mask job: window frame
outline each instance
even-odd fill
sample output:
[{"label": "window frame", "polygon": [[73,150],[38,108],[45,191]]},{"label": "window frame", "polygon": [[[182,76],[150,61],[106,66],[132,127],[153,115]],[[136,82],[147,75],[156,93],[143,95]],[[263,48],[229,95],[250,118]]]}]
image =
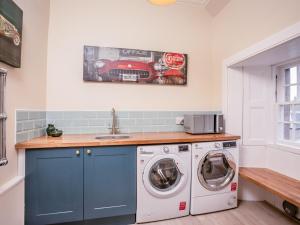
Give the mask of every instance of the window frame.
[{"label": "window frame", "polygon": [[[299,59],[280,65],[276,66],[276,71],[275,78],[276,82],[275,89],[275,122],[276,126],[275,139],[275,143],[279,145],[288,147],[300,150],[300,138],[297,143],[296,139],[296,125],[300,125],[300,121],[296,122],[294,118],[287,121],[282,117],[282,107],[289,105],[290,107],[290,114],[295,114],[294,111],[295,106],[300,106],[300,92],[299,95],[299,99],[292,101],[286,101],[285,99],[286,87],[298,86],[300,90],[300,78],[297,83],[285,84],[285,77],[286,75],[285,70],[293,67],[297,67],[297,77],[300,77],[300,59]],[[282,137],[284,130],[283,125],[289,124],[291,128],[291,140],[287,140]],[[278,100],[280,97],[282,100]]]}]

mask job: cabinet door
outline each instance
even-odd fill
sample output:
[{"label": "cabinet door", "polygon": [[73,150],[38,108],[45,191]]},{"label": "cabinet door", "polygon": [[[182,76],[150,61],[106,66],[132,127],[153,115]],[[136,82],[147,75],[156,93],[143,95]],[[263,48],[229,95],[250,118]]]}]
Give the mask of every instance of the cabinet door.
[{"label": "cabinet door", "polygon": [[26,152],[26,163],[25,196],[25,217],[26,225],[39,225],[59,223],[82,220],[83,218],[83,149],[54,149],[50,150],[32,150]]},{"label": "cabinet door", "polygon": [[102,147],[85,149],[84,164],[84,215],[85,219],[92,219],[117,216],[135,214],[136,212],[136,146],[123,146],[121,147]]}]

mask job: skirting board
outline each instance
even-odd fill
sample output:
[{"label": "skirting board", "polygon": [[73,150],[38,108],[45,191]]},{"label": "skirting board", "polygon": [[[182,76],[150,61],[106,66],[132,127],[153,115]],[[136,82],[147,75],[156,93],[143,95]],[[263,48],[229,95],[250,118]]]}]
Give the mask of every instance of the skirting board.
[{"label": "skirting board", "polygon": [[24,180],[24,176],[17,176],[15,177],[0,187],[0,196],[5,194],[8,191],[16,186]]}]

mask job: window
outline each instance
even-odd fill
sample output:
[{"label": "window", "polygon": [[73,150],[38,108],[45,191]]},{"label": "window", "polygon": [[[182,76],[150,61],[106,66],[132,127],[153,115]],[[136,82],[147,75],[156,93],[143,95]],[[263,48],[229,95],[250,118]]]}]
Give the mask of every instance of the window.
[{"label": "window", "polygon": [[0,68],[0,166],[6,165],[8,162],[6,156],[6,122],[7,116],[6,116],[4,107],[5,105],[5,90],[6,77],[7,73],[6,70],[4,70]]},{"label": "window", "polygon": [[278,71],[277,80],[277,103],[279,114],[277,118],[278,130],[278,141],[287,143],[292,144],[300,145],[300,62],[288,65],[279,67]]}]

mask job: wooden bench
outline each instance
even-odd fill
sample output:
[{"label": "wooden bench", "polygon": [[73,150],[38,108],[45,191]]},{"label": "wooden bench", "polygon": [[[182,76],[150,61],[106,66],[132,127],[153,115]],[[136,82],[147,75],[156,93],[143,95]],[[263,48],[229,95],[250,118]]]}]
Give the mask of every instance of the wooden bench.
[{"label": "wooden bench", "polygon": [[263,168],[249,168],[241,167],[239,170],[239,175],[246,180],[252,182],[261,187],[269,191],[287,201],[299,207],[300,207],[300,181],[281,174],[272,170]]}]

